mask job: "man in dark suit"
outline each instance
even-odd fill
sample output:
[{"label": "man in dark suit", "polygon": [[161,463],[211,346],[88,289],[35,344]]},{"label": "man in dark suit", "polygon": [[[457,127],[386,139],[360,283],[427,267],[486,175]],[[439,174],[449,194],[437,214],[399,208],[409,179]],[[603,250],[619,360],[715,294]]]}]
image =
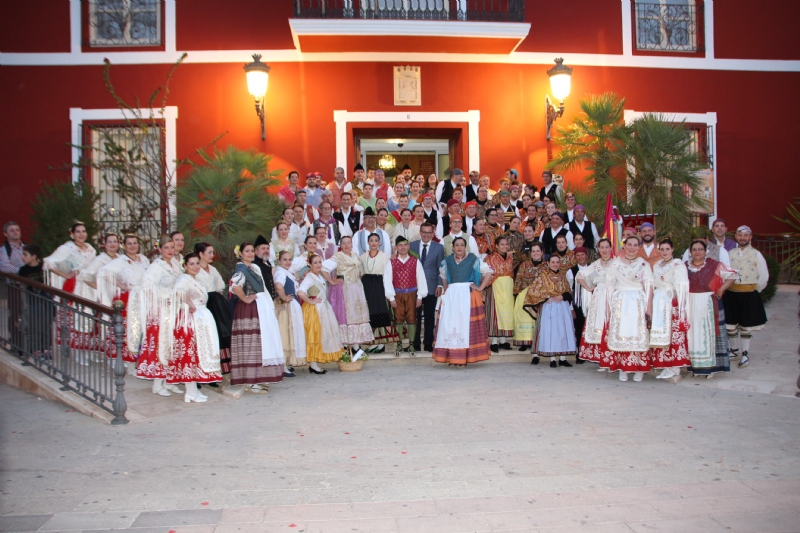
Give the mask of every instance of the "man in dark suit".
[{"label": "man in dark suit", "polygon": [[425,222],[420,229],[421,240],[412,242],[410,246],[414,255],[418,257],[423,268],[429,289],[426,297],[422,299],[422,306],[417,309],[417,321],[418,325],[413,343],[416,351],[421,351],[421,332],[423,328],[419,326],[424,316],[424,351],[432,352],[433,348],[436,304],[438,298],[442,292],[442,284],[439,274],[439,269],[444,257],[444,249],[443,245],[434,241],[434,225]]}]

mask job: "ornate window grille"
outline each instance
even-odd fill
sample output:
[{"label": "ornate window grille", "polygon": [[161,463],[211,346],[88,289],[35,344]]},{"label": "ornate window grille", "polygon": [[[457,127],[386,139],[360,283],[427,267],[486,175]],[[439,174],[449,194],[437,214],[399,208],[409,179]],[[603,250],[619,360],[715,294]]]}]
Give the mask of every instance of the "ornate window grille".
[{"label": "ornate window grille", "polygon": [[699,52],[698,35],[698,7],[695,0],[652,0],[644,1],[634,0],[634,6],[636,29],[636,49],[641,50],[683,52]]},{"label": "ornate window grille", "polygon": [[[100,197],[98,219],[104,229],[136,233],[146,245],[156,242],[165,225],[166,208],[163,204],[162,193],[165,183],[163,152],[163,128],[140,128],[88,125],[88,150],[91,164],[87,165],[92,185]],[[127,156],[113,156],[117,150],[126,152]]]},{"label": "ornate window grille", "polygon": [[91,46],[96,47],[131,46],[149,46],[160,45],[162,41],[161,29],[162,5],[162,0],[89,0],[88,4],[89,14],[89,41]]}]

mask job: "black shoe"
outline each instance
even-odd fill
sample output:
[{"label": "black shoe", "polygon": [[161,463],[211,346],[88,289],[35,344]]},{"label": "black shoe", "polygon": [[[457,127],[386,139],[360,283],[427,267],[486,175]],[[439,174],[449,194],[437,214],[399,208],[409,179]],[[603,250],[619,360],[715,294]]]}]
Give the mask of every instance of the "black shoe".
[{"label": "black shoe", "polygon": [[551,359],[550,363],[550,367],[553,368],[557,368],[558,364],[556,361]]},{"label": "black shoe", "polygon": [[[574,366],[567,361],[568,360],[559,360],[558,362],[558,366],[570,367]],[[551,362],[551,366],[553,366],[552,364]]]},{"label": "black shoe", "polygon": [[372,353],[385,353],[385,346],[383,346],[378,349],[377,349]]},{"label": "black shoe", "polygon": [[538,365],[540,360],[540,359],[538,356],[534,356],[531,361],[531,364],[534,365]]},{"label": "black shoe", "polygon": [[294,372],[295,370],[295,368],[291,366],[289,366],[288,369],[289,372]]},{"label": "black shoe", "polygon": [[434,349],[432,345],[425,345],[424,347],[424,351],[429,352],[433,352]]},{"label": "black shoe", "polygon": [[584,360],[578,357],[576,357],[576,364],[584,364],[585,362]]},{"label": "black shoe", "polygon": [[[415,352],[422,351],[421,349],[421,345],[417,344],[416,343],[413,347]],[[426,346],[426,351],[429,351]]]},{"label": "black shoe", "polygon": [[500,348],[506,350],[511,350],[512,348],[511,344],[507,342],[506,343],[500,344]]},{"label": "black shoe", "polygon": [[219,388],[219,383],[215,382],[213,383],[209,383],[208,385],[213,388]]},{"label": "black shoe", "polygon": [[295,374],[292,372],[284,372],[283,375],[285,378],[294,377],[295,377]]},{"label": "black shoe", "polygon": [[527,351],[529,348],[525,346],[520,346],[518,351],[523,352]]},{"label": "black shoe", "polygon": [[320,375],[325,374],[328,372],[324,369],[323,369],[320,371],[314,370],[313,368],[309,367],[309,372],[314,374],[318,374]]},{"label": "black shoe", "polygon": [[491,352],[498,353],[499,351],[499,345],[495,344],[491,344],[490,347]]}]

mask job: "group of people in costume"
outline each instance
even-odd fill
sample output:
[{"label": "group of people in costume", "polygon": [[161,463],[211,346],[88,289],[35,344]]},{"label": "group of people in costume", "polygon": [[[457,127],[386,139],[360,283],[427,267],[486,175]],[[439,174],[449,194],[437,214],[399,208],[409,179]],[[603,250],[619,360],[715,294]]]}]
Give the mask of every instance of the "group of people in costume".
[{"label": "group of people in costume", "polygon": [[[748,366],[751,335],[767,322],[759,294],[768,282],[765,258],[751,246],[752,230],[742,225],[730,239],[723,219],[715,221],[711,230],[696,227],[684,259],[677,258],[670,238],[657,240],[652,223],[624,230],[621,252],[585,217],[585,210],[545,172],[543,189],[520,185],[512,168],[491,197],[482,176],[470,173],[471,185],[462,184],[463,173],[455,168],[450,181],[425,183],[433,192],[419,195],[413,208],[393,210],[373,205],[372,188],[379,189],[374,200],[408,206],[408,183],[419,183],[400,174],[394,188],[363,176],[339,188],[336,207],[323,196],[315,208],[297,203],[303,192],[298,188],[269,239],[262,236],[237,246],[238,261],[227,284],[213,264],[216,252],[208,242],[197,242],[187,254],[183,235],[178,231],[160,238],[153,262],[140,253],[137,236],[105,233],[100,254],[89,244],[85,226],[79,222],[70,227],[70,240],[42,260],[28,252],[25,268],[43,270],[45,280],[54,287],[109,306],[115,299],[125,302],[122,358],[139,378],[152,380],[152,392],[164,396],[183,393],[186,402],[206,402],[201,385],[217,385],[229,373],[230,385],[243,385],[248,392],[265,393],[271,384],[294,376],[295,367],[306,366],[312,374],[326,374],[320,364],[338,361],[349,351],[356,360],[365,352],[382,353],[393,343],[396,355],[429,351],[435,361],[459,367],[486,360],[503,349],[530,352],[532,365],[547,357],[551,367],[572,367],[567,357],[599,364],[599,371],[618,372],[621,381],[640,381],[651,369],[662,370],[657,378],[671,378],[686,368],[696,376],[730,371],[730,357],[740,357],[740,368]],[[57,316],[56,343],[68,342],[79,353],[116,357],[116,338],[82,326],[68,309]],[[70,339],[60,338],[64,323],[69,325]],[[527,192],[512,203],[510,190]],[[367,195],[367,207],[355,207]],[[344,176],[337,168],[335,185]],[[79,364],[91,364],[84,355]]]}]

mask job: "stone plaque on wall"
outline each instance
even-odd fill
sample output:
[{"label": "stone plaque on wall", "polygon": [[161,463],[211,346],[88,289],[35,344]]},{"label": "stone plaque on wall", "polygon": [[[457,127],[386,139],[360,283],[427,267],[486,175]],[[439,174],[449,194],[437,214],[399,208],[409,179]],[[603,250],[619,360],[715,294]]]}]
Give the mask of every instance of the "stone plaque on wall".
[{"label": "stone plaque on wall", "polygon": [[421,105],[421,72],[419,66],[394,66],[394,105],[399,106],[417,106]]}]

